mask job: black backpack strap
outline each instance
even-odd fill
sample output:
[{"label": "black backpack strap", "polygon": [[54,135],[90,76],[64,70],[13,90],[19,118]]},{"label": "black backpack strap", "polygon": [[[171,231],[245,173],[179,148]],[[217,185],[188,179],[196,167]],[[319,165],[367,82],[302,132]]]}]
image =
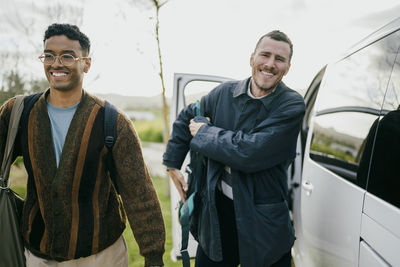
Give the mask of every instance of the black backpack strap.
[{"label": "black backpack strap", "polygon": [[44,92],[39,92],[41,93],[32,94],[24,97],[24,108],[22,113],[21,118],[19,125],[19,129],[21,129],[21,127],[26,127],[30,112],[36,102],[43,93]]},{"label": "black backpack strap", "polygon": [[119,193],[119,190],[115,176],[116,176],[116,172],[114,163],[112,155],[112,149],[114,144],[116,140],[116,130],[117,116],[118,112],[116,107],[107,101],[105,101],[104,124],[104,139],[105,145],[108,149],[106,159],[107,168],[110,174],[111,179],[118,193]]},{"label": "black backpack strap", "polygon": [[[109,103],[110,102],[105,101],[104,126],[104,140],[105,144],[108,149],[106,160],[107,168],[109,172],[114,185],[114,186],[119,194],[118,186],[115,178],[115,167],[113,163],[112,152],[112,148],[115,142],[116,138],[116,129],[117,115],[117,111],[116,107]],[[24,98],[24,108],[21,117],[19,125],[19,130],[27,127],[28,120],[30,112],[36,102],[43,93],[44,92],[40,92],[35,94],[29,95]]]}]

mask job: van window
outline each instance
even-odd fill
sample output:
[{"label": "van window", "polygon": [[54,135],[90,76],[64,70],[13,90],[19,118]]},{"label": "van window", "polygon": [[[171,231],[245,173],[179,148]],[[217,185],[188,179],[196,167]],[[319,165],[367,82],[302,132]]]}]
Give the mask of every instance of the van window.
[{"label": "van window", "polygon": [[368,172],[368,163],[362,159],[368,139],[374,140],[377,125],[381,111],[382,104],[397,53],[398,35],[391,35],[363,49],[328,67],[315,104],[316,113],[310,150],[310,157],[315,161],[336,174],[364,188],[366,184]]},{"label": "van window", "polygon": [[399,208],[400,208],[400,127],[400,55],[398,54],[384,102],[383,107],[384,114],[379,122],[372,157],[367,189],[369,192]]},{"label": "van window", "polygon": [[357,174],[358,168],[365,145],[365,141],[372,125],[377,121],[378,115],[362,112],[346,111],[345,109],[340,112],[336,112],[328,114],[317,116],[314,121],[313,137],[310,149],[310,157],[331,171],[352,182],[361,186],[365,187],[366,177],[359,181]]},{"label": "van window", "polygon": [[380,110],[385,94],[397,51],[399,34],[393,35],[376,42],[340,61],[335,64],[328,66],[316,103],[316,111],[318,112],[341,107],[365,107],[376,110]]},{"label": "van window", "polygon": [[201,99],[201,97],[209,93],[209,92],[220,84],[219,82],[208,81],[204,81],[194,80],[196,81],[192,81],[186,85],[184,93],[185,97],[185,106],[191,103],[193,103]]}]

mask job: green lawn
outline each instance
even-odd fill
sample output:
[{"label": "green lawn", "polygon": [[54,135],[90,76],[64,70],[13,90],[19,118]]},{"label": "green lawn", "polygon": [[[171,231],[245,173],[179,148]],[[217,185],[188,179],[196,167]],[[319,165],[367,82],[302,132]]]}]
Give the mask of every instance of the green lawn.
[{"label": "green lawn", "polygon": [[162,143],[163,141],[163,121],[161,117],[157,117],[156,119],[150,121],[146,120],[141,120],[133,121],[134,126],[142,142],[153,142]]},{"label": "green lawn", "polygon": [[[175,267],[182,266],[182,261],[175,262],[171,261],[170,252],[172,248],[172,237],[171,228],[172,230],[171,221],[171,209],[170,198],[166,194],[166,189],[168,180],[164,178],[153,177],[153,183],[157,191],[158,196],[160,201],[166,229],[166,236],[165,253],[163,258],[165,267]],[[128,226],[124,233],[124,236],[126,240],[128,245],[129,255],[129,261],[130,267],[137,267],[144,266],[144,259],[139,253],[139,249],[134,239],[132,232]],[[194,263],[191,264],[194,266]]]}]

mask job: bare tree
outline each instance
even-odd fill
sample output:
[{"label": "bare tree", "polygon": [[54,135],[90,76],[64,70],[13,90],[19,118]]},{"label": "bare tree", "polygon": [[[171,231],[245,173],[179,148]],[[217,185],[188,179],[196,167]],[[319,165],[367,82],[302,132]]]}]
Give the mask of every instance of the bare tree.
[{"label": "bare tree", "polygon": [[5,0],[7,4],[6,10],[3,10],[2,14],[3,28],[4,26],[18,35],[17,41],[20,43],[28,44],[36,53],[42,49],[42,40],[36,36],[38,36],[38,30],[41,33],[43,26],[56,22],[67,21],[72,24],[81,25],[83,20],[84,5],[84,1],[72,3],[67,3],[59,1],[50,1],[42,3],[42,5],[38,4],[38,1],[17,1]]},{"label": "bare tree", "polygon": [[168,105],[166,100],[165,89],[165,85],[163,69],[163,63],[161,49],[159,33],[160,25],[160,21],[159,17],[160,9],[170,0],[131,0],[131,4],[138,5],[147,9],[155,9],[155,37],[157,44],[158,53],[159,69],[159,75],[161,83],[162,89],[162,101],[163,121],[164,125],[163,130],[163,138],[165,144],[168,141],[169,137],[169,130],[168,109]]},{"label": "bare tree", "polygon": [[16,71],[12,70],[4,75],[2,84],[0,88],[0,105],[2,104],[8,99],[16,95],[25,93],[24,92],[24,91],[26,83],[23,79],[23,77]]},{"label": "bare tree", "polygon": [[[31,80],[24,79],[23,89],[28,92],[37,91],[39,85],[47,85],[43,80],[35,77],[28,66],[34,65],[34,60],[37,60],[37,55],[42,51],[43,47],[42,30],[48,25],[55,22],[67,21],[72,24],[81,25],[83,20],[84,6],[84,1],[71,1],[67,3],[59,1],[35,1],[1,0],[0,19],[0,30],[4,40],[7,40],[6,45],[0,49],[0,75],[3,92],[11,90],[13,93],[16,89],[11,86],[10,82],[21,77],[27,77],[32,76]],[[22,83],[17,83],[17,85],[22,85]]]},{"label": "bare tree", "polygon": [[160,45],[159,32],[159,12],[161,7],[168,2],[168,0],[163,2],[162,4],[157,0],[152,0],[154,5],[156,9],[156,24],[155,28],[158,51],[159,58],[160,70],[159,74],[162,85],[162,96],[163,106],[164,128],[164,143],[168,142],[169,136],[169,131],[168,112],[168,108],[166,100],[165,91],[165,86],[163,72],[163,64]]}]

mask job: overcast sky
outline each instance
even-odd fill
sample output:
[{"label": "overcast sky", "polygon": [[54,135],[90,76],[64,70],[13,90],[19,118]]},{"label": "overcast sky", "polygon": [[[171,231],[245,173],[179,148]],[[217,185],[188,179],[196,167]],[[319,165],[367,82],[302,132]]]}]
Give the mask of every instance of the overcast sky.
[{"label": "overcast sky", "polygon": [[[294,43],[294,52],[291,69],[284,79],[287,85],[295,89],[306,88],[320,68],[325,64],[335,59],[337,55],[374,30],[400,15],[400,6],[397,0],[281,0],[277,1],[257,0],[170,0],[160,11],[160,37],[164,66],[167,95],[172,95],[173,73],[180,72],[217,75],[240,79],[250,76],[249,57],[259,37],[272,30],[278,29],[287,33]],[[127,1],[120,0],[112,1],[85,0],[84,15],[81,22],[81,30],[88,35],[92,43],[92,67],[85,80],[84,86],[88,91],[100,93],[116,93],[125,95],[152,96],[161,93],[161,85],[158,73],[158,57],[154,31],[154,12],[138,5],[129,5]],[[8,41],[11,32],[0,26],[0,49],[14,45]],[[32,25],[37,28],[37,38],[41,39],[49,21]],[[28,66],[32,73],[42,75],[42,65],[37,61]],[[24,7],[24,0],[13,0],[12,3],[19,3],[19,8]],[[31,10],[25,6],[25,16],[29,17]],[[12,0],[0,0],[4,4]],[[69,21],[64,18],[63,22]]]}]

